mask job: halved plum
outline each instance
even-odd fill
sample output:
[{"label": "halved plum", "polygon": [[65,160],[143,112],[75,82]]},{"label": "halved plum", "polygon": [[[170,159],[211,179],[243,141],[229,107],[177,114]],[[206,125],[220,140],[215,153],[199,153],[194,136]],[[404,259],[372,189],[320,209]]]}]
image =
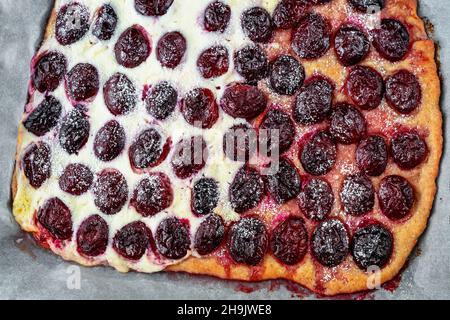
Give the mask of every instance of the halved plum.
[{"label": "halved plum", "polygon": [[90,125],[87,114],[84,111],[81,106],[77,106],[64,117],[62,121],[59,133],[59,141],[61,146],[67,153],[72,154],[77,154],[86,144],[89,138],[90,129]]},{"label": "halved plum", "polygon": [[60,102],[54,97],[48,94],[44,99],[28,116],[23,122],[23,126],[30,132],[37,136],[42,136],[52,130],[56,126],[61,115],[62,110],[62,106]]},{"label": "halved plum", "polygon": [[264,196],[264,183],[263,179],[257,170],[248,166],[244,166],[239,170],[229,188],[229,200],[234,211],[241,214],[257,206]]},{"label": "halved plum", "polygon": [[118,17],[113,7],[109,4],[103,4],[97,11],[96,18],[93,24],[92,34],[100,40],[106,41],[111,39],[116,29],[118,21]]},{"label": "halved plum", "polygon": [[169,32],[162,36],[157,45],[157,58],[163,67],[166,67],[172,69],[176,68],[180,63],[185,54],[187,49],[187,45],[185,37],[179,32]]},{"label": "halved plum", "polygon": [[245,217],[231,227],[228,240],[228,248],[232,259],[238,263],[242,263],[247,265],[254,266],[258,265],[263,259],[267,250],[268,244],[268,236],[266,228],[262,221],[253,217]]},{"label": "halved plum", "polygon": [[38,209],[37,215],[37,219],[42,226],[55,238],[59,240],[67,240],[71,239],[73,232],[73,225],[71,211],[63,201],[56,197],[49,199]]},{"label": "halved plum", "polygon": [[265,78],[268,76],[269,68],[269,63],[268,58],[265,52],[260,45],[251,44],[242,48],[235,52],[234,57],[234,62],[236,70],[246,81],[253,84],[260,80]]},{"label": "halved plum", "polygon": [[201,136],[195,136],[179,141],[175,148],[171,161],[172,168],[176,176],[181,179],[186,179],[196,174],[200,171],[205,167],[208,156],[207,147],[206,143]]},{"label": "halved plum", "polygon": [[105,252],[108,244],[109,236],[109,228],[107,222],[99,215],[92,215],[83,221],[79,227],[77,233],[77,251],[84,256],[93,257],[101,255]]},{"label": "halved plum", "polygon": [[65,56],[61,53],[57,51],[52,51],[46,53],[39,57],[37,61],[34,66],[32,77],[32,82],[34,86],[38,91],[42,93],[55,91],[59,85],[67,71],[67,60]]},{"label": "halved plum", "polygon": [[236,83],[227,87],[220,102],[221,107],[226,113],[235,118],[240,118],[251,119],[262,113],[267,106],[268,100],[264,93],[256,87],[246,84]]},{"label": "halved plum", "polygon": [[210,215],[201,223],[195,235],[194,242],[194,247],[197,252],[201,255],[205,255],[209,254],[213,252],[219,247],[223,240],[225,236],[225,225],[222,218],[217,215]]},{"label": "halved plum", "polygon": [[152,239],[152,235],[150,229],[146,225],[146,224],[140,221],[136,221],[128,224],[123,227],[114,235],[113,242],[113,247],[118,254],[127,259],[135,261],[139,260],[146,252],[151,246]]},{"label": "halved plum", "polygon": [[164,220],[160,223],[157,229],[155,237],[156,247],[159,253],[163,256],[167,258],[175,260],[180,259],[186,256],[191,245],[190,235],[189,230],[189,226],[176,217],[172,217]]},{"label": "halved plum", "polygon": [[125,145],[125,131],[123,127],[115,120],[110,120],[98,131],[95,137],[94,144],[94,152],[97,158],[101,160],[106,162],[111,161],[118,157],[124,149]]},{"label": "halved plum", "polygon": [[94,98],[98,93],[100,84],[99,75],[98,71],[96,67],[88,63],[79,63],[72,68],[66,75],[66,91],[68,95],[71,99],[77,103],[88,102]]},{"label": "halved plum", "polygon": [[135,7],[136,11],[143,15],[148,16],[162,16],[166,14],[172,5],[174,1],[175,0],[135,0]]},{"label": "halved plum", "polygon": [[170,207],[173,201],[173,192],[170,180],[164,173],[150,173],[146,179],[141,180],[135,189],[130,200],[130,205],[140,214],[145,217],[153,216],[162,211]]},{"label": "halved plum", "polygon": [[131,80],[124,74],[120,73],[115,73],[105,84],[103,88],[104,98],[105,103],[110,112],[114,115],[125,115],[133,111],[136,107],[138,98],[135,86]]},{"label": "halved plum", "polygon": [[273,30],[273,25],[271,17],[269,13],[264,8],[258,7],[254,7],[244,11],[241,17],[241,26],[244,32],[252,41],[260,43],[267,43],[272,38]]},{"label": "halved plum", "polygon": [[291,42],[291,46],[294,51],[300,58],[307,59],[317,59],[324,55],[330,47],[330,27],[328,22],[324,17],[317,13],[307,13],[300,21],[297,27],[293,32]]},{"label": "halved plum", "polygon": [[333,167],[336,161],[337,155],[337,147],[335,142],[333,141],[328,133],[324,131],[320,131],[315,134],[306,142],[301,151],[299,157],[304,170],[310,174],[316,176],[326,175]]},{"label": "halved plum", "polygon": [[65,46],[73,44],[79,41],[87,33],[89,29],[89,25],[90,13],[87,7],[77,2],[72,2],[68,4],[63,6],[58,12],[56,17],[55,28],[55,35],[57,40],[61,45]]},{"label": "halved plum", "polygon": [[410,36],[407,27],[401,22],[395,19],[382,19],[380,28],[372,30],[372,44],[380,54],[384,58],[390,61],[395,62],[403,59],[406,55],[410,47]]},{"label": "halved plum", "polygon": [[170,139],[164,142],[160,133],[154,128],[149,128],[140,133],[130,147],[128,153],[131,165],[135,169],[147,169],[159,165],[167,156],[170,150]]},{"label": "halved plum", "polygon": [[134,25],[123,32],[115,45],[114,50],[116,59],[118,63],[126,68],[135,68],[145,62],[150,55],[152,50],[152,47],[150,39],[147,33],[143,27],[138,25]]},{"label": "halved plum", "polygon": [[181,111],[187,123],[191,124],[189,125],[200,127],[204,129],[209,129],[215,124],[218,119],[219,115],[218,110],[218,105],[216,101],[216,97],[212,91],[206,88],[196,88],[187,93],[182,102],[181,107]]},{"label": "halved plum", "polygon": [[22,161],[21,166],[26,177],[28,179],[31,186],[36,189],[40,188],[51,176],[51,160],[52,154],[50,146],[44,142],[37,142],[29,145],[25,150],[22,156]]},{"label": "halved plum", "polygon": [[284,264],[289,265],[294,265],[300,262],[306,254],[308,250],[308,234],[303,221],[297,217],[289,217],[278,225],[272,232],[270,239],[270,247],[274,256]]},{"label": "halved plum", "polygon": [[100,211],[107,215],[113,215],[119,212],[124,206],[128,198],[128,187],[126,179],[121,172],[115,169],[105,169],[97,175],[97,180],[93,187],[94,203]]},{"label": "halved plum", "polygon": [[224,32],[228,26],[231,16],[231,9],[229,5],[227,5],[220,1],[216,1],[209,4],[205,10],[204,17],[204,26],[207,31],[212,32]]}]

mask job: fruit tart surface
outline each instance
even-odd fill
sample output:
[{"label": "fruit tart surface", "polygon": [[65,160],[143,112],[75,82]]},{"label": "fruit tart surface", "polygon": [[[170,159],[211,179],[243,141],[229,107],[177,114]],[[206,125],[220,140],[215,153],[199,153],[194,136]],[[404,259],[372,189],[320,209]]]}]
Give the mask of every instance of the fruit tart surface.
[{"label": "fruit tart surface", "polygon": [[440,85],[436,63],[434,42],[428,38],[414,0],[200,0],[192,1],[170,0],[56,0],[41,47],[32,61],[28,101],[19,128],[16,168],[12,183],[14,216],[23,229],[32,233],[40,245],[67,259],[88,266],[109,265],[122,272],[133,270],[141,272],[180,271],[248,281],[287,278],[323,295],[357,292],[391,279],[400,271],[425,228],[434,199],[442,144],[442,118],[439,105]]}]

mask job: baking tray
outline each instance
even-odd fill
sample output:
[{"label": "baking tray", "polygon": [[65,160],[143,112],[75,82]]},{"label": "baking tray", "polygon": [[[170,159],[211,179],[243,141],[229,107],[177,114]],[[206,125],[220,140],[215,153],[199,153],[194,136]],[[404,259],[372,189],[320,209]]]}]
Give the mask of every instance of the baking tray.
[{"label": "baking tray", "polygon": [[[49,13],[53,5],[53,0],[0,0],[0,209],[0,298],[7,299],[211,299],[316,299],[315,295],[299,286],[285,281],[269,281],[253,284],[230,281],[224,281],[209,277],[162,273],[149,275],[136,273],[120,274],[109,267],[84,268],[65,261],[49,252],[39,248],[28,235],[20,231],[11,214],[10,182],[13,168],[16,143],[17,127],[25,103],[29,73],[29,63],[40,43]],[[389,299],[450,299],[450,202],[449,198],[450,178],[450,154],[445,146],[438,183],[439,188],[429,225],[412,255],[407,266],[400,276],[375,292],[347,296],[343,298]],[[443,83],[442,108],[445,116],[450,111],[447,79],[450,78],[450,9],[448,0],[420,0],[420,14],[434,24],[433,36],[441,48],[439,53]],[[450,137],[450,129],[445,125],[445,136]]]}]

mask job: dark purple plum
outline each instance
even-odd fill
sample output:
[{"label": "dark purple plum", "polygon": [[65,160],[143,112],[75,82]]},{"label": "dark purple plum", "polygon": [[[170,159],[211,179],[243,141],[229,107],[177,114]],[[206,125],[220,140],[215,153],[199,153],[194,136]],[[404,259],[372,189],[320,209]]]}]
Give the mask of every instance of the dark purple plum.
[{"label": "dark purple plum", "polygon": [[301,187],[301,179],[298,171],[294,164],[289,160],[282,158],[279,162],[278,169],[276,173],[264,176],[265,185],[266,189],[269,193],[272,198],[276,203],[281,204],[285,203],[290,200],[294,199],[300,193]]},{"label": "dark purple plum", "polygon": [[90,125],[88,117],[84,111],[80,107],[76,107],[63,118],[60,128],[59,135],[59,141],[61,146],[67,153],[72,154],[77,154],[85,145],[89,139]]},{"label": "dark purple plum", "polygon": [[181,112],[185,118],[186,122],[193,126],[200,127],[204,129],[209,129],[215,124],[219,117],[218,106],[215,95],[211,90],[204,88],[196,88],[187,93],[182,101],[181,106]]},{"label": "dark purple plum", "polygon": [[304,68],[296,59],[291,56],[287,55],[282,55],[275,60],[271,65],[269,77],[270,81],[271,88],[277,93],[281,95],[293,95],[303,84],[305,77],[305,72]]},{"label": "dark purple plum", "polygon": [[131,80],[125,75],[121,73],[115,73],[105,84],[103,88],[104,98],[105,103],[107,107],[112,114],[116,116],[125,115],[133,111],[136,107],[138,98],[135,86]]},{"label": "dark purple plum", "polygon": [[109,228],[107,222],[99,215],[92,215],[83,221],[79,227],[77,233],[76,237],[77,245],[77,251],[81,254],[88,257],[95,257],[104,254],[106,250],[108,244],[109,236]]},{"label": "dark purple plum", "polygon": [[30,132],[37,136],[42,136],[49,132],[56,126],[61,115],[62,110],[62,106],[60,102],[54,97],[48,94],[44,99],[28,116],[23,122],[23,126]]},{"label": "dark purple plum", "polygon": [[176,176],[181,179],[186,179],[195,175],[205,167],[208,156],[206,143],[201,136],[195,136],[179,141],[175,148],[171,162],[172,168]]},{"label": "dark purple plum", "polygon": [[361,141],[358,146],[356,152],[356,161],[358,166],[361,171],[370,176],[380,176],[385,170],[387,166],[388,160],[388,148],[386,143],[384,139],[380,136],[372,135]]},{"label": "dark purple plum", "polygon": [[206,255],[212,253],[219,247],[223,240],[225,236],[225,225],[222,218],[217,215],[211,215],[204,219],[197,230],[194,240],[194,247],[198,254],[202,255]]},{"label": "dark purple plum", "polygon": [[264,93],[256,87],[246,84],[236,83],[227,87],[220,102],[221,107],[226,113],[235,118],[241,118],[250,119],[254,118],[263,112],[267,106],[268,100]]},{"label": "dark purple plum", "polygon": [[128,154],[130,159],[131,166],[136,169],[147,169],[159,165],[167,156],[170,150],[170,140],[164,142],[162,137],[158,131],[154,128],[150,128],[140,133],[132,144],[129,148]]},{"label": "dark purple plum", "polygon": [[266,228],[263,222],[257,218],[249,217],[245,217],[232,226],[229,233],[228,242],[228,247],[231,257],[235,262],[253,266],[258,265],[263,259],[267,250],[268,244],[268,236]]},{"label": "dark purple plum", "polygon": [[174,1],[175,0],[135,0],[135,7],[136,11],[145,16],[162,16],[166,14],[172,5]]},{"label": "dark purple plum", "polygon": [[[296,135],[295,125],[288,114],[276,109],[272,109],[266,113],[259,127],[259,138],[260,148],[262,144],[267,148],[268,154],[277,149],[278,149],[280,155],[281,154],[289,150],[293,143]],[[276,141],[271,139],[276,136]]]},{"label": "dark purple plum", "polygon": [[400,176],[393,175],[383,178],[380,184],[378,192],[378,199],[382,213],[392,220],[400,220],[408,216],[410,213],[415,201],[415,196],[413,186],[404,178]]},{"label": "dark purple plum", "polygon": [[221,76],[228,72],[229,66],[229,56],[228,49],[223,46],[214,46],[207,49],[201,53],[197,61],[197,66],[199,71],[203,78],[207,79],[220,77]]},{"label": "dark purple plum", "polygon": [[140,181],[134,191],[130,200],[130,205],[140,214],[144,217],[153,216],[171,206],[173,201],[173,192],[170,180],[164,173],[152,173],[146,178]]},{"label": "dark purple plum", "polygon": [[125,145],[125,131],[123,127],[115,120],[111,120],[104,125],[97,133],[95,137],[94,144],[94,152],[97,158],[101,160],[106,162],[111,161],[118,157],[124,149]]},{"label": "dark purple plum", "polygon": [[161,121],[167,119],[174,111],[176,107],[178,98],[178,94],[176,90],[167,82],[164,81],[159,83],[154,87],[151,90],[145,99],[145,103],[148,113],[156,119]]},{"label": "dark purple plum", "polygon": [[382,268],[387,264],[391,257],[393,249],[394,240],[390,231],[380,224],[376,223],[359,229],[355,233],[353,236],[351,247],[353,258],[358,267],[364,270],[368,269],[370,267],[374,267]]},{"label": "dark purple plum", "polygon": [[211,214],[217,206],[219,202],[219,186],[217,181],[211,178],[202,178],[196,181],[191,191],[191,208],[194,214],[201,216]]},{"label": "dark purple plum", "polygon": [[94,176],[91,170],[84,164],[77,163],[75,164],[69,164],[64,170],[59,179],[59,185],[62,190],[72,195],[78,196],[82,194],[87,192],[93,184]]},{"label": "dark purple plum", "polygon": [[428,147],[426,141],[417,133],[413,131],[409,131],[398,134],[392,138],[390,147],[390,151],[395,163],[402,169],[406,170],[410,170],[418,166],[426,160],[428,153]]},{"label": "dark purple plum", "polygon": [[299,195],[298,200],[298,204],[301,211],[307,218],[316,221],[321,221],[325,219],[330,213],[333,206],[334,200],[334,196],[333,191],[330,184],[326,181],[322,179],[316,178],[311,178],[303,187]]},{"label": "dark purple plum", "polygon": [[354,65],[362,61],[366,57],[370,50],[370,43],[368,38],[364,32],[354,25],[348,24],[343,24],[338,30],[335,35],[334,42],[334,46],[336,55],[341,63],[345,66],[349,66]]},{"label": "dark purple plum", "polygon": [[264,183],[263,179],[257,170],[248,166],[244,166],[238,171],[231,184],[229,190],[229,200],[234,211],[241,214],[257,206],[264,196]]},{"label": "dark purple plum", "polygon": [[51,176],[51,159],[52,155],[50,146],[46,143],[42,142],[36,142],[38,143],[33,143],[26,148],[22,156],[21,166],[25,175],[29,182],[32,187],[36,189],[40,188]]},{"label": "dark purple plum", "polygon": [[255,131],[248,123],[241,124],[235,125],[228,130],[223,137],[223,150],[225,155],[230,159],[234,161],[247,162],[257,151],[257,135]]},{"label": "dark purple plum", "polygon": [[109,215],[113,215],[119,212],[123,207],[127,201],[128,197],[128,187],[126,179],[121,172],[115,169],[105,169],[97,175],[97,180],[93,187],[94,202],[98,209],[105,214]]},{"label": "dark purple plum", "polygon": [[314,257],[323,265],[330,268],[338,265],[344,261],[349,251],[349,236],[345,226],[340,220],[334,219],[330,219],[321,223],[315,230],[312,236],[311,243],[311,249]]},{"label": "dark purple plum", "polygon": [[383,99],[384,91],[384,83],[383,79],[379,73],[371,67],[363,66],[357,66],[352,68],[346,80],[345,87],[347,94],[354,104],[364,110],[371,110],[378,107]]},{"label": "dark purple plum", "polygon": [[268,58],[266,54],[262,48],[259,45],[251,44],[242,48],[235,52],[234,57],[234,62],[236,71],[248,82],[253,84],[260,80],[265,78],[268,76],[269,68],[269,63]]},{"label": "dark purple plum", "polygon": [[270,247],[273,254],[278,260],[287,265],[294,265],[300,262],[306,254],[308,250],[308,234],[303,221],[297,217],[289,217],[282,222],[272,231],[270,239]]},{"label": "dark purple plum", "polygon": [[409,114],[416,110],[420,105],[422,101],[422,91],[421,86],[416,76],[412,73],[406,70],[401,70],[390,76],[386,81],[386,92],[385,96],[388,103],[393,109],[402,114]]},{"label": "dark purple plum", "polygon": [[362,139],[366,135],[367,127],[366,121],[363,114],[357,109],[351,105],[343,103],[334,107],[331,117],[330,126],[330,133],[333,138],[339,143],[346,144],[351,144],[356,143]]},{"label": "dark purple plum", "polygon": [[254,7],[244,11],[241,17],[241,26],[244,32],[252,41],[260,43],[266,43],[270,41],[272,37],[273,31],[273,25],[271,17],[269,13],[264,9],[260,7]]},{"label": "dark purple plum", "polygon": [[146,225],[146,224],[140,221],[136,221],[126,225],[119,230],[114,236],[113,241],[113,247],[118,254],[127,259],[135,261],[139,260],[151,246],[152,240],[152,235],[150,229]]},{"label": "dark purple plum", "polygon": [[328,50],[330,46],[330,27],[328,21],[319,14],[315,13],[307,13],[300,21],[297,27],[293,32],[291,42],[292,49],[300,58],[307,59],[317,59],[324,55]]},{"label": "dark purple plum", "polygon": [[231,8],[227,5],[220,1],[216,1],[209,4],[205,11],[204,16],[204,27],[207,31],[212,32],[224,32],[228,26],[231,16]]},{"label": "dark purple plum", "polygon": [[118,17],[113,7],[109,4],[103,4],[97,11],[96,19],[93,24],[92,34],[100,40],[106,41],[111,39],[116,29],[118,21]]},{"label": "dark purple plum", "polygon": [[65,56],[61,53],[56,51],[50,51],[52,52],[47,52],[40,56],[34,66],[32,76],[32,82],[34,86],[38,91],[42,93],[55,91],[61,82],[67,70],[67,60]]},{"label": "dark purple plum", "polygon": [[135,68],[145,62],[150,55],[152,50],[152,47],[150,39],[147,33],[143,27],[138,25],[134,25],[123,32],[116,43],[114,49],[115,56],[118,63],[122,66],[126,68]]},{"label": "dark purple plum", "polygon": [[382,19],[380,28],[372,30],[372,44],[382,57],[393,62],[401,60],[406,56],[410,47],[410,36],[407,28],[403,23],[395,19]]},{"label": "dark purple plum", "polygon": [[40,207],[37,213],[37,219],[40,224],[50,233],[53,238],[60,240],[70,240],[72,236],[73,232],[73,226],[71,212],[65,203],[58,198],[55,197],[48,200]]},{"label": "dark purple plum", "polygon": [[334,87],[333,84],[328,80],[322,77],[314,77],[316,78],[309,79],[305,85],[300,89],[296,96],[296,100],[293,109],[293,117],[295,121],[302,125],[311,125],[319,123],[328,118],[331,113]]},{"label": "dark purple plum", "polygon": [[169,32],[162,36],[157,45],[157,58],[160,63],[164,67],[172,69],[176,68],[180,63],[184,56],[186,52],[187,46],[186,40],[183,35],[179,32]]},{"label": "dark purple plum", "polygon": [[283,29],[290,29],[296,26],[304,15],[306,14],[308,7],[306,1],[292,0],[281,0],[278,4],[275,9],[272,17],[274,25],[278,28]]},{"label": "dark purple plum", "polygon": [[72,2],[68,4],[63,6],[58,12],[56,17],[55,28],[55,35],[57,40],[60,44],[64,46],[73,44],[79,41],[88,32],[89,28],[89,23],[90,15],[89,11],[87,7],[79,3],[75,2]]},{"label": "dark purple plum", "polygon": [[66,91],[69,97],[75,102],[88,102],[93,99],[98,93],[100,84],[99,75],[96,67],[90,64],[86,63],[79,63],[72,68],[68,73],[66,77]]},{"label": "dark purple plum", "polygon": [[331,138],[329,134],[323,131],[320,131],[315,134],[306,142],[301,151],[299,156],[304,170],[311,175],[318,176],[327,174],[334,166],[337,156],[337,147],[335,142]]},{"label": "dark purple plum", "polygon": [[348,214],[354,216],[360,216],[364,215],[373,210],[375,201],[375,193],[373,185],[371,181],[368,177],[363,174],[358,173],[346,176],[341,189],[340,193],[340,197],[344,211]]},{"label": "dark purple plum", "polygon": [[159,253],[163,256],[167,258],[175,260],[180,259],[186,256],[189,249],[191,245],[189,226],[177,218],[173,217],[164,220],[160,223],[157,229],[155,237],[156,247]]}]

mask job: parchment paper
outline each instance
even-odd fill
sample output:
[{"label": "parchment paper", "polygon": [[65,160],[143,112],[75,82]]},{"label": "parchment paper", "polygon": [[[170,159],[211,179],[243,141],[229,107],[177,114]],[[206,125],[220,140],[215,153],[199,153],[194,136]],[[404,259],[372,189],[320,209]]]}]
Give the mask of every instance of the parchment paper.
[{"label": "parchment paper", "polygon": [[[10,182],[12,174],[16,144],[17,124],[23,112],[29,75],[29,62],[40,42],[47,19],[54,0],[0,0],[0,210],[0,298],[8,299],[281,299],[316,298],[313,294],[296,286],[283,281],[269,281],[257,284],[245,284],[206,277],[164,273],[149,275],[133,273],[121,274],[109,268],[85,268],[75,266],[36,246],[32,240],[20,230],[12,218],[10,206]],[[382,289],[365,297],[380,299],[450,299],[450,203],[449,192],[450,170],[450,154],[446,147],[439,179],[439,189],[429,226],[418,245],[401,277],[401,281],[397,289],[392,292]],[[440,55],[443,86],[442,108],[445,116],[449,111],[448,80],[450,76],[450,5],[447,0],[421,0],[420,5],[421,15],[427,17],[435,26],[434,37],[441,47]],[[450,131],[446,125],[446,136],[450,138]]]}]

